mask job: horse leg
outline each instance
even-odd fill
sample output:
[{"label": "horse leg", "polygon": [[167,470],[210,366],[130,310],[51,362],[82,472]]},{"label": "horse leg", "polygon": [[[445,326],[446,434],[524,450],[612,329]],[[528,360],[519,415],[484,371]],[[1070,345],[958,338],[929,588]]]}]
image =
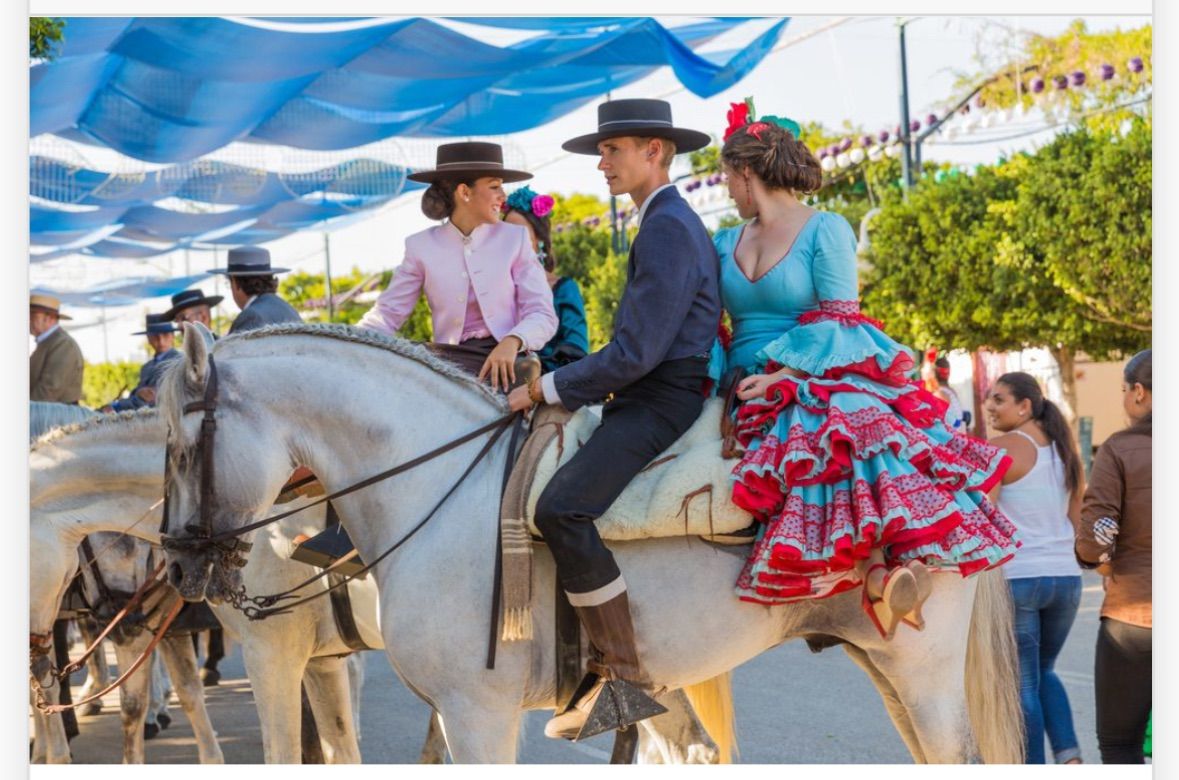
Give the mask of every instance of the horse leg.
[{"label": "horse leg", "polygon": [[889,683],[905,710],[924,760],[928,763],[965,763],[974,756],[974,745],[966,698],[966,655],[975,588],[974,582],[947,573],[935,575],[935,590],[925,604],[926,629],[920,633],[903,626],[888,643],[866,633],[856,643],[865,650],[869,661]]},{"label": "horse leg", "polygon": [[419,763],[424,764],[444,764],[447,750],[443,729],[440,718],[437,712],[432,712],[430,716],[427,735],[420,754]]},{"label": "horse leg", "polygon": [[362,737],[360,723],[360,700],[365,677],[364,659],[359,652],[353,652],[347,658],[347,667],[350,698],[352,708],[353,726],[358,744]]},{"label": "horse leg", "polygon": [[927,763],[906,709],[892,685],[871,662],[866,652],[858,647],[846,643],[842,645],[847,654],[869,677],[877,689],[895,728],[913,757],[915,763],[923,764]]},{"label": "horse leg", "polygon": [[[141,764],[145,762],[144,745],[144,726],[147,710],[150,680],[150,666],[144,664],[119,687],[121,720],[123,731],[123,764]],[[134,638],[123,642],[115,642],[115,649],[117,665],[121,673],[130,668],[146,648],[152,638],[150,633],[145,631]]]},{"label": "horse leg", "polygon": [[638,757],[639,763],[696,764],[720,764],[719,750],[696,716],[683,690],[673,690],[659,697],[659,702],[668,708],[667,712],[640,722]]},{"label": "horse leg", "polygon": [[204,692],[197,670],[197,660],[189,635],[165,636],[161,644],[164,663],[168,666],[176,693],[194,734],[198,749],[199,762],[203,764],[224,764],[224,758],[206,708]]},{"label": "horse leg", "polygon": [[[83,699],[104,688],[111,682],[109,671],[105,655],[105,641],[86,659],[87,678],[79,693],[79,698]],[[84,643],[88,648],[97,635],[96,627],[90,618],[82,618],[77,621],[78,628]],[[80,714],[89,716],[98,714],[102,708],[101,699],[96,699],[79,709]]]},{"label": "horse leg", "polygon": [[354,727],[346,662],[344,658],[327,656],[311,658],[306,667],[303,681],[318,730],[325,762],[331,764],[360,763],[361,757]]},{"label": "horse leg", "polygon": [[148,722],[155,722],[160,730],[165,729],[171,724],[172,718],[168,711],[168,706],[172,690],[171,680],[163,660],[163,654],[157,649],[153,654],[151,665],[151,680]]},{"label": "horse leg", "polygon": [[242,650],[247,674],[250,680],[261,726],[263,741],[264,762],[268,764],[300,764],[302,760],[301,739],[301,680],[310,649],[302,647],[290,647],[290,641],[284,643],[282,634],[271,630],[271,626],[259,626],[257,631],[242,636]]},{"label": "horse leg", "polygon": [[[33,752],[29,762],[35,764],[68,764],[73,762],[63,722],[59,714],[46,714],[35,708],[36,691],[30,688],[30,703],[34,705],[33,711],[34,723],[34,737]],[[46,702],[55,702],[57,695],[57,682],[46,688],[43,695]]]},{"label": "horse leg", "polygon": [[521,710],[518,703],[498,701],[475,702],[457,692],[439,701],[437,707],[444,735],[454,764],[469,764],[512,763],[516,761]]}]

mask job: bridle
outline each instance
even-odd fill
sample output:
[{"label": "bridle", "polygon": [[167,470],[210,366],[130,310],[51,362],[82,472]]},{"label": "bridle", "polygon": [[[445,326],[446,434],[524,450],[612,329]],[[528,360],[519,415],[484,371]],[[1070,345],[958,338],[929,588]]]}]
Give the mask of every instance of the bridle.
[{"label": "bridle", "polygon": [[244,586],[229,595],[228,600],[253,621],[288,612],[294,607],[327,594],[361,576],[404,544],[428,522],[492,448],[509,426],[513,426],[511,449],[505,470],[505,485],[522,428],[523,416],[518,412],[511,412],[417,457],[321,497],[306,505],[228,531],[214,532],[213,524],[216,502],[213,450],[217,425],[215,415],[218,402],[217,368],[213,356],[208,356],[208,377],[202,400],[186,404],[183,408],[185,414],[200,411],[204,413],[197,445],[202,465],[200,485],[199,524],[185,524],[186,536],[173,536],[166,533],[169,523],[168,489],[171,482],[171,462],[166,457],[164,510],[161,530],[163,549],[177,552],[215,554],[220,556],[222,564],[238,567],[245,565],[244,553],[252,546],[237,537],[315,506],[354,492],[415,468],[486,434],[491,435],[459,478],[423,519],[391,546],[360,570],[321,591],[279,608],[273,607],[279,601],[294,598],[293,593],[334,572],[329,568],[286,591],[265,596],[252,597],[245,595]]}]

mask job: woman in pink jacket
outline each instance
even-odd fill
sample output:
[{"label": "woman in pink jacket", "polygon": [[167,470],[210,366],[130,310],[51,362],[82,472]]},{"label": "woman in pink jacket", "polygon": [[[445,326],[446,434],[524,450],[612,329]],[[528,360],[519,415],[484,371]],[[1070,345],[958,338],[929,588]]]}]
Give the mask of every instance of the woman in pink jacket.
[{"label": "woman in pink jacket", "polygon": [[409,174],[411,180],[431,183],[422,198],[423,214],[446,222],[407,237],[405,255],[390,284],[358,325],[392,335],[403,325],[424,290],[431,312],[434,338],[431,349],[505,390],[515,381],[515,360],[522,352],[540,350],[555,334],[558,324],[547,279],[524,227],[500,221],[501,207],[505,199],[503,184],[531,179],[530,173],[503,168],[501,146],[483,142],[458,142],[438,147],[436,169]]}]

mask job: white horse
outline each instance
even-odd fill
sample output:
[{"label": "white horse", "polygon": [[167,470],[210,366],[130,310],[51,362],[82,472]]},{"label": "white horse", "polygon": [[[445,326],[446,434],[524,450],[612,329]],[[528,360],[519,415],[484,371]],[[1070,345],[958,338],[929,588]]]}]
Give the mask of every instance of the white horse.
[{"label": "white horse", "polygon": [[[33,571],[31,625],[40,626],[59,602],[59,574],[83,535],[96,530],[120,531],[158,542],[166,429],[156,411],[145,411],[98,419],[57,432],[35,445],[31,454],[31,508],[34,562]],[[266,763],[298,763],[300,759],[299,676],[303,676],[328,763],[359,762],[359,693],[364,667],[354,655],[346,675],[339,655],[348,651],[337,630],[328,599],[321,598],[295,608],[291,613],[251,622],[226,603],[212,607],[225,628],[241,643],[262,727]],[[717,763],[732,743],[731,726],[721,713],[706,712],[720,748],[694,716],[687,697],[678,692],[671,697],[669,712],[639,735],[644,761],[672,763]],[[258,534],[242,578],[249,593],[270,593],[287,590],[310,576],[314,569],[288,559],[298,534],[315,534],[323,527],[325,511],[320,505],[269,526]],[[371,577],[348,585],[361,625],[376,625],[376,585]],[[445,749],[437,719],[433,717],[420,760],[429,763],[442,763]],[[384,644],[379,633],[365,632],[366,644],[379,650]],[[702,686],[691,694],[706,698],[715,686]],[[309,502],[301,499],[279,508],[286,510]],[[339,717],[351,701],[352,717]],[[326,587],[319,583],[305,592],[309,595]]]},{"label": "white horse", "polygon": [[[867,668],[916,762],[1019,761],[1022,739],[1011,617],[1000,572],[967,579],[948,573],[935,575],[923,632],[904,631],[886,643],[860,609],[858,591],[815,602],[769,607],[740,602],[732,590],[744,556],[722,551],[695,539],[673,538],[610,545],[628,584],[640,654],[655,685],[673,689],[710,679],[791,637],[824,636],[851,644],[851,656]],[[213,348],[218,379],[212,531],[231,532],[265,517],[270,501],[296,465],[309,465],[330,493],[447,443],[504,415],[502,398],[415,345],[343,326],[280,325],[223,339]],[[502,442],[472,472],[431,521],[374,569],[381,594],[381,626],[389,659],[408,686],[441,714],[450,753],[456,762],[512,762],[516,754],[521,710],[555,708],[552,556],[538,551],[532,588],[533,641],[500,642],[495,669],[485,668],[501,479],[507,448]],[[472,461],[482,442],[478,440],[334,502],[342,521],[364,560],[372,561],[408,535]],[[169,456],[174,479],[168,533],[187,539],[187,524],[200,524],[201,413],[184,413],[184,405],[204,399],[211,372],[209,349],[192,329],[179,360],[162,382],[160,408],[170,424]],[[186,599],[204,599],[217,554],[200,548],[169,551],[169,579]]]}]

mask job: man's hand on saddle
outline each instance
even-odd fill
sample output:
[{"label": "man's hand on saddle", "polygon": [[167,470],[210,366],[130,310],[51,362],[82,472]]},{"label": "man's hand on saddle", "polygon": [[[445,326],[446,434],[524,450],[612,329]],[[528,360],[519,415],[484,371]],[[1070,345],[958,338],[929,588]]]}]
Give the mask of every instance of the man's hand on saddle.
[{"label": "man's hand on saddle", "polygon": [[485,361],[478,375],[480,381],[489,376],[492,388],[507,390],[515,380],[515,361],[523,344],[522,340],[517,336],[509,335],[497,344]]},{"label": "man's hand on saddle", "polygon": [[788,376],[803,377],[805,373],[785,367],[770,374],[757,374],[746,377],[738,384],[737,397],[743,401],[764,397],[769,387]]}]

